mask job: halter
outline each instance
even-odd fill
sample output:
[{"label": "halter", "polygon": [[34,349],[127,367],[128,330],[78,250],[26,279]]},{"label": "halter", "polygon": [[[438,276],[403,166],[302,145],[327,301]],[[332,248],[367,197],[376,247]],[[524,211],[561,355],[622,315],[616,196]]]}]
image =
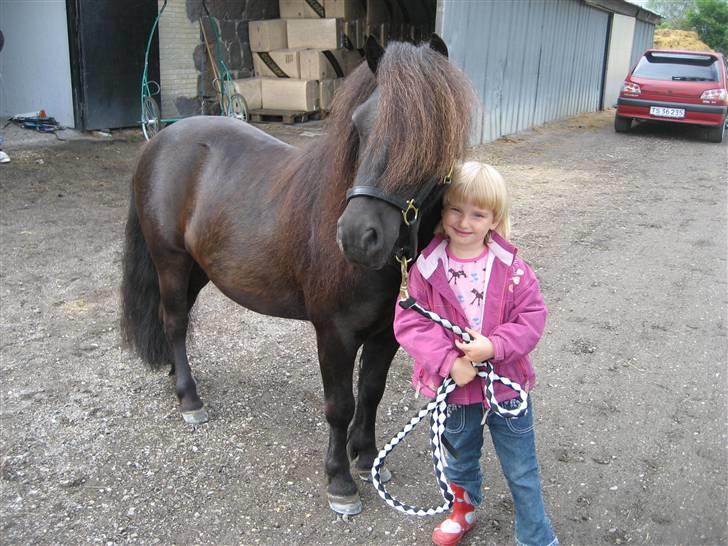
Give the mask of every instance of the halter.
[{"label": "halter", "polygon": [[418,245],[418,231],[421,218],[420,212],[426,200],[438,186],[443,187],[451,183],[454,164],[441,182],[435,177],[431,178],[412,199],[404,199],[394,194],[389,194],[374,186],[354,186],[347,191],[346,196],[347,202],[353,198],[363,196],[375,198],[390,204],[399,209],[402,215],[404,224],[408,229],[409,240],[407,244],[398,249],[395,253],[396,260],[401,263],[405,259],[405,264],[410,262],[417,255]]}]

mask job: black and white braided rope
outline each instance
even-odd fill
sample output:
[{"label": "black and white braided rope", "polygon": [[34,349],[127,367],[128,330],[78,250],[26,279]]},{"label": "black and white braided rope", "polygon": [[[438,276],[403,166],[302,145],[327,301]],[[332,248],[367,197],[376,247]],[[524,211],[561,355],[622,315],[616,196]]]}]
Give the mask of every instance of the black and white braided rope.
[{"label": "black and white braided rope", "polygon": [[[420,410],[380,451],[372,466],[371,474],[373,484],[379,495],[389,506],[409,515],[422,516],[432,516],[448,511],[453,504],[454,496],[444,472],[445,460],[442,441],[447,417],[447,397],[457,387],[452,378],[446,378],[437,391],[435,399]],[[414,428],[427,414],[431,414],[431,428],[430,432],[433,464],[436,480],[445,501],[441,506],[425,509],[405,504],[391,495],[382,483],[380,474],[386,457]],[[527,409],[527,392],[517,383],[496,373],[490,361],[478,365],[481,369],[477,375],[484,378],[484,394],[490,405],[490,410],[506,417],[516,417],[524,414]],[[399,302],[403,308],[413,310],[453,332],[467,342],[472,341],[472,337],[459,326],[419,305],[413,297]],[[520,399],[518,407],[512,409],[502,407],[496,399],[494,392],[494,382],[500,382],[517,392]]]}]

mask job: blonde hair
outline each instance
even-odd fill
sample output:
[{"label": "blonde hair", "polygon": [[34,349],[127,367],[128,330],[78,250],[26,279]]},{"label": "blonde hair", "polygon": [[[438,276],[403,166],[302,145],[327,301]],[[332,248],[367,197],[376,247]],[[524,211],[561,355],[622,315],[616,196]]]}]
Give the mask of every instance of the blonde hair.
[{"label": "blonde hair", "polygon": [[[491,165],[475,161],[468,161],[456,167],[450,184],[443,197],[443,209],[453,202],[462,202],[472,204],[478,207],[492,211],[496,224],[495,231],[505,239],[510,239],[510,221],[509,210],[510,200],[507,185],[501,174]],[[444,233],[441,221],[436,228],[435,233]],[[486,244],[489,239],[489,233],[485,239]]]}]

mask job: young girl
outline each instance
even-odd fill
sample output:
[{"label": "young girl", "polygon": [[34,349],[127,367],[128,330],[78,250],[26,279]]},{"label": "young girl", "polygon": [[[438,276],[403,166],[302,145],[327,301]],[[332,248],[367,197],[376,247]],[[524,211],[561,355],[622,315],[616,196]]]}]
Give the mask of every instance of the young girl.
[{"label": "young girl", "polygon": [[[527,392],[534,387],[535,375],[529,356],[543,333],[547,312],[536,277],[528,265],[516,256],[516,249],[507,241],[510,226],[508,192],[503,178],[493,167],[477,162],[466,162],[457,171],[445,195],[441,223],[432,242],[424,249],[409,273],[409,293],[428,309],[467,329],[475,340],[468,344],[462,342],[442,326],[413,311],[396,306],[394,329],[401,346],[414,358],[413,383],[417,390],[432,399],[444,378],[451,376],[458,386],[449,396],[445,436],[453,453],[447,452],[445,473],[456,497],[452,512],[433,532],[432,539],[436,545],[455,545],[475,525],[475,509],[481,502],[482,473],[480,463],[484,423],[488,425],[497,456],[514,500],[516,517],[515,532],[518,546],[551,546],[559,544],[544,510],[533,428],[533,412],[529,394],[527,413],[517,418],[507,418],[490,411],[483,394],[483,381],[473,363],[491,360],[497,373],[519,383]],[[516,392],[497,382],[494,393],[500,405],[511,409],[519,406]]]}]

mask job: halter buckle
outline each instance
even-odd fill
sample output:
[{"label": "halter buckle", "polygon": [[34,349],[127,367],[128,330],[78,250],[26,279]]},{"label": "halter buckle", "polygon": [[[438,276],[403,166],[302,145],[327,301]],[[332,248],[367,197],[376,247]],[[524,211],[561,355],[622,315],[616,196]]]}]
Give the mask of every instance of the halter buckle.
[{"label": "halter buckle", "polygon": [[[403,218],[404,223],[409,227],[411,224],[417,220],[419,211],[415,204],[415,199],[411,199],[406,202],[407,208],[402,210]],[[413,211],[413,215],[410,219],[409,215],[411,211]]]},{"label": "halter buckle", "polygon": [[401,279],[399,292],[402,299],[409,299],[408,286],[408,275],[407,264],[413,260],[410,258],[408,259],[404,254],[395,257],[400,266]]},{"label": "halter buckle", "polygon": [[447,185],[451,184],[452,180],[452,176],[454,168],[454,163],[453,163],[448,173],[443,179],[442,183],[444,184],[442,185]]}]

